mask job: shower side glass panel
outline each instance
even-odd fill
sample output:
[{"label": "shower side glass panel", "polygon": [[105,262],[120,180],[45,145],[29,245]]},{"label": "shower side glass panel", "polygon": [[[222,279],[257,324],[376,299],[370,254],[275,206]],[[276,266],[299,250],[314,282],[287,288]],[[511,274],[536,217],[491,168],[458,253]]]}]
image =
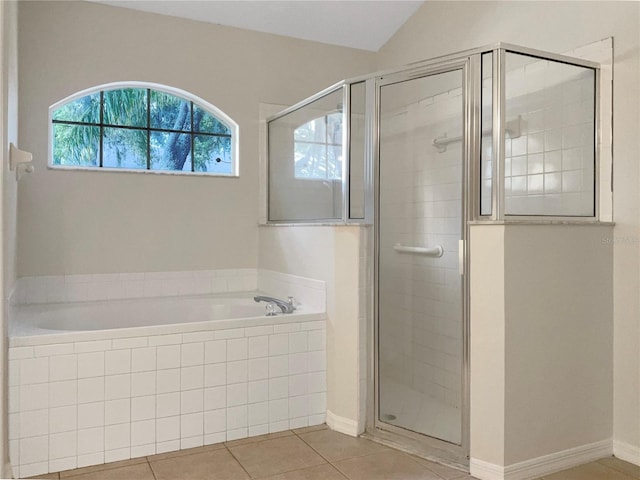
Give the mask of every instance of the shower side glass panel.
[{"label": "shower side glass panel", "polygon": [[344,118],[343,108],[344,86],[316,99],[297,109],[268,122],[268,183],[269,187],[268,200],[268,219],[275,222],[292,221],[339,221],[343,219],[344,202],[343,191],[345,150],[343,130]]}]

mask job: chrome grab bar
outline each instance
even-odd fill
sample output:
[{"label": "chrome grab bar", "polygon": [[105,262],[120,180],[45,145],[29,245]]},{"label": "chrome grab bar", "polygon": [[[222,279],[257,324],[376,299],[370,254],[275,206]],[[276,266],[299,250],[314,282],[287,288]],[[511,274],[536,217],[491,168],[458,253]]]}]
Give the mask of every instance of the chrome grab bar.
[{"label": "chrome grab bar", "polygon": [[437,245],[433,247],[418,247],[406,246],[396,243],[393,247],[395,251],[402,253],[413,253],[436,257],[441,257],[445,251],[441,245]]}]

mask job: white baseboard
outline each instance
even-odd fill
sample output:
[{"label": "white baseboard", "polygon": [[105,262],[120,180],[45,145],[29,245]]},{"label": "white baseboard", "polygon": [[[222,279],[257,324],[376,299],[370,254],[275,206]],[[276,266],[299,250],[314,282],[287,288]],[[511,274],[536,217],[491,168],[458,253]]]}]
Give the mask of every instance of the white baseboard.
[{"label": "white baseboard", "polygon": [[640,466],[640,447],[631,445],[623,442],[614,440],[613,445],[613,452],[614,456],[620,459],[634,464]]},{"label": "white baseboard", "polygon": [[326,411],[326,423],[331,429],[344,434],[356,437],[360,434],[358,422],[354,420],[343,417],[336,415],[329,411]]},{"label": "white baseboard", "polygon": [[534,479],[612,455],[613,451],[613,445],[612,440],[604,440],[539,457],[503,467],[476,459],[470,458],[470,474],[482,480],[530,480]]}]

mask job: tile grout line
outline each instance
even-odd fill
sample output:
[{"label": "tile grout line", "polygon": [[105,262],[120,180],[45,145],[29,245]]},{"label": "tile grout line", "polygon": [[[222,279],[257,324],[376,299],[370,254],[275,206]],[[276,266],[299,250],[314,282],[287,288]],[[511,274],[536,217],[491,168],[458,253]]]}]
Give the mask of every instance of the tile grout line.
[{"label": "tile grout line", "polygon": [[[302,438],[299,434],[292,430],[292,431],[301,441],[307,445],[322,458],[337,471],[341,475],[346,479],[350,479],[349,478],[340,468],[325,457],[312,446]],[[326,429],[321,429],[323,430],[315,430],[318,431],[322,431]],[[312,433],[313,431],[311,432],[304,432],[307,433]],[[329,430],[331,429],[326,428]]]},{"label": "tile grout line", "polygon": [[[253,478],[245,468],[242,464],[231,451],[229,447],[227,447],[223,442],[224,448],[231,456],[235,461],[242,469],[247,475],[249,479],[252,479]],[[260,442],[255,442],[258,443]]]}]

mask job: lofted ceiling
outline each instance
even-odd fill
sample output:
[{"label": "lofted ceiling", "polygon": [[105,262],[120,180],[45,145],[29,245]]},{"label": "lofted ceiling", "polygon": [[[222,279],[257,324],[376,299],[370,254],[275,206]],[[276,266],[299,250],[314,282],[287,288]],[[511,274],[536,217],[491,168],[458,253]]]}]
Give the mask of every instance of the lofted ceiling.
[{"label": "lofted ceiling", "polygon": [[325,43],[372,51],[378,51],[415,12],[425,2],[421,1],[393,0],[285,0],[215,0],[211,1],[201,0],[88,0],[113,6],[126,8],[252,30]]}]

